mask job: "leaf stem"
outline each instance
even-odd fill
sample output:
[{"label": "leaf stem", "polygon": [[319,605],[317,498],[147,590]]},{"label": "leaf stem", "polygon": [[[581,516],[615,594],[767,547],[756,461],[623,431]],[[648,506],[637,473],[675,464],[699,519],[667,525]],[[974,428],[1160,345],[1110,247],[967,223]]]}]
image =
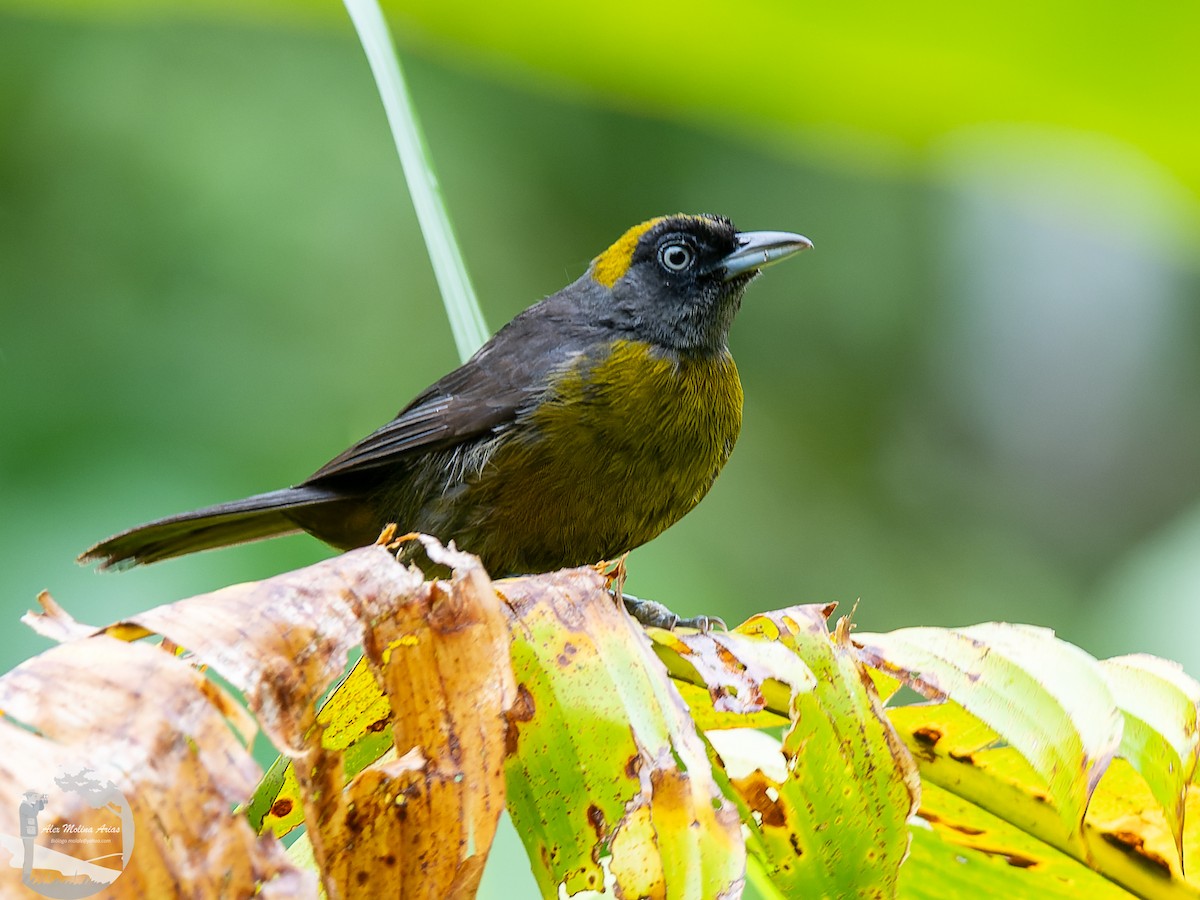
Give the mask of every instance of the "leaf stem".
[{"label": "leaf stem", "polygon": [[446,310],[460,360],[465,361],[486,341],[489,333],[453,232],[386,21],[376,0],[343,0],[358,34],[377,84]]}]

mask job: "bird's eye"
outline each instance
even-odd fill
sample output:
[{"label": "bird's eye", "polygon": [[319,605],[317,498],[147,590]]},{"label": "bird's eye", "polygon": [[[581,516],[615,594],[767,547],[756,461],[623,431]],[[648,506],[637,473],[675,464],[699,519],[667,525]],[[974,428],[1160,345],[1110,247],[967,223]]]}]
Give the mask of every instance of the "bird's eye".
[{"label": "bird's eye", "polygon": [[658,259],[663,268],[672,273],[679,273],[684,271],[692,265],[695,259],[695,252],[688,244],[680,242],[665,243],[659,250]]}]

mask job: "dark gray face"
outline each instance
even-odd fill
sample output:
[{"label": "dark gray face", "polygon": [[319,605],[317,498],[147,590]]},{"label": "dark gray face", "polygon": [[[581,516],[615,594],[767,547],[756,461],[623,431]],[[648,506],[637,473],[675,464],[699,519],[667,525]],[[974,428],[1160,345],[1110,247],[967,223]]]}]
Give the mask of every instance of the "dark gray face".
[{"label": "dark gray face", "polygon": [[627,272],[612,285],[611,301],[624,326],[638,338],[683,353],[705,353],[723,350],[745,287],[757,273],[755,269],[729,278],[721,262],[738,248],[738,233],[730,220],[717,216],[669,216],[659,220],[637,240]]},{"label": "dark gray face", "polygon": [[521,332],[530,348],[540,341],[550,342],[562,357],[592,346],[599,336],[650,343],[677,354],[701,356],[725,351],[731,325],[746,286],[762,269],[812,246],[806,237],[786,232],[738,232],[729,220],[715,215],[674,215],[653,219],[633,227],[593,260],[586,273],[575,282],[522,313],[500,333]]}]

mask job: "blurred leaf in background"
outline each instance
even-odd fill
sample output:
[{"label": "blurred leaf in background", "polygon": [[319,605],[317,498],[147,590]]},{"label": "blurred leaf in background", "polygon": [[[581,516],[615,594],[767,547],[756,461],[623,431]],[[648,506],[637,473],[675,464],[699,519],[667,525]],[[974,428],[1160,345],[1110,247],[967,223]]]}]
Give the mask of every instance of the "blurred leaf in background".
[{"label": "blurred leaf in background", "polygon": [[[1001,619],[1040,622],[1098,655],[1144,650],[1179,659],[1195,674],[1200,540],[1200,310],[1200,123],[1195,114],[1199,9],[1193,3],[925,6],[763,3],[737,5],[393,3],[388,8],[466,259],[493,327],[572,279],[626,226],[664,211],[721,211],[744,228],[801,230],[818,246],[799,266],[751,288],[732,338],[747,396],[743,438],[712,494],[691,516],[630,559],[632,592],[732,620],[785,603],[862,599],[857,619],[871,630]],[[371,78],[340,3],[4,0],[0,5],[0,538],[0,603],[11,624],[42,586],[90,621],[298,566],[329,552],[301,536],[101,578],[74,565],[74,554],[106,534],[157,516],[291,483],[379,424],[455,363],[454,350]],[[0,631],[0,666],[7,668],[43,645],[14,627]]]}]

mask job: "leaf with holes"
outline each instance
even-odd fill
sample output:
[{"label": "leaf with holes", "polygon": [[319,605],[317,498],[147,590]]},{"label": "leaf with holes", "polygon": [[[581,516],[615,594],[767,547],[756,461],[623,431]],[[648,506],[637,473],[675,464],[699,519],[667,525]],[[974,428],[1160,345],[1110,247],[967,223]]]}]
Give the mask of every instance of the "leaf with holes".
[{"label": "leaf with holes", "polygon": [[906,822],[920,792],[915,767],[891,725],[855,651],[848,645],[844,627],[831,636],[826,624],[831,608],[814,604],[756,616],[735,630],[740,635],[784,647],[799,657],[816,678],[815,689],[792,693],[791,722],[781,741],[760,734],[709,732],[709,736],[740,799],[743,824],[749,830],[748,848],[766,880],[785,896],[892,897],[910,839]]},{"label": "leaf with holes", "polygon": [[609,886],[619,896],[730,898],[740,896],[746,856],[735,809],[715,784],[706,751],[684,704],[643,633],[614,602],[598,573],[588,568],[496,583],[510,609],[518,700],[510,714],[508,774],[509,812],[525,843],[542,894],[551,897]]}]

